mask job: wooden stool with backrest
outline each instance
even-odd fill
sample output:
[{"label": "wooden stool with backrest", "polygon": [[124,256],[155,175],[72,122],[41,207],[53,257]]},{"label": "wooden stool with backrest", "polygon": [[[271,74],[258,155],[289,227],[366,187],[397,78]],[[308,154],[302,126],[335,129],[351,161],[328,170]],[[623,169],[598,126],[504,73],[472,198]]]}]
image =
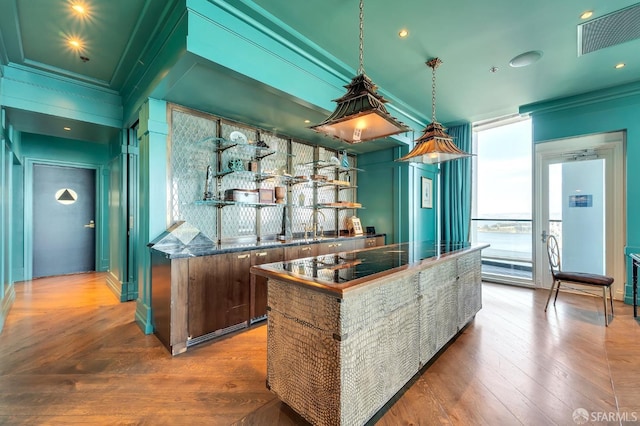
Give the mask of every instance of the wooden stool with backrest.
[{"label": "wooden stool with backrest", "polygon": [[[608,326],[607,303],[607,288],[609,291],[609,295],[611,307],[611,315],[613,318],[613,300],[611,287],[614,281],[612,277],[604,275],[588,273],[562,271],[560,257],[560,253],[557,241],[555,237],[551,235],[547,240],[547,252],[553,281],[545,307],[545,313],[554,290],[556,286],[554,304],[555,305],[560,287],[560,283],[577,284],[583,286],[597,287],[602,289],[602,293],[604,304],[604,308],[605,326]],[[581,291],[580,289],[575,288],[573,289]]]}]

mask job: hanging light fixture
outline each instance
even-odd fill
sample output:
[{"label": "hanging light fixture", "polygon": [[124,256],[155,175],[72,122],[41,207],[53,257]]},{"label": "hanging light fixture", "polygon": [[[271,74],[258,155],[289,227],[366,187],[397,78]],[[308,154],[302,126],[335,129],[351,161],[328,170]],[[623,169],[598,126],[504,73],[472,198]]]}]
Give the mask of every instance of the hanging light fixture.
[{"label": "hanging light fixture", "polygon": [[436,79],[435,74],[436,68],[443,62],[438,58],[434,58],[425,63],[432,71],[432,121],[424,130],[422,136],[416,140],[416,144],[412,150],[407,155],[395,161],[417,162],[422,163],[433,164],[465,157],[473,155],[460,150],[454,143],[452,137],[447,134],[442,124],[436,121],[435,110],[436,88]]},{"label": "hanging light fixture", "polygon": [[377,87],[365,73],[363,63],[363,6],[364,0],[360,0],[359,13],[360,24],[359,49],[359,63],[358,74],[348,85],[344,86],[347,90],[346,94],[340,98],[334,100],[337,104],[335,111],[323,122],[310,127],[317,132],[325,134],[352,144],[378,139],[410,130],[407,126],[390,115],[383,104],[389,102],[377,93]]}]

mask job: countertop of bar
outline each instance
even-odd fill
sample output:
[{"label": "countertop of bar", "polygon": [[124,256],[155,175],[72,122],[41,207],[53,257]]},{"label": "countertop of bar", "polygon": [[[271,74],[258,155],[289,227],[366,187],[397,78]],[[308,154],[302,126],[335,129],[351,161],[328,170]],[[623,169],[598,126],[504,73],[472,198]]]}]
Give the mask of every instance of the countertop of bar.
[{"label": "countertop of bar", "polygon": [[378,247],[271,263],[253,266],[250,271],[255,274],[313,287],[317,290],[340,294],[355,289],[358,285],[386,277],[391,274],[405,271],[413,273],[416,269],[428,268],[430,264],[435,264],[438,260],[463,255],[470,252],[487,248],[489,244],[479,244],[426,241],[395,244]]},{"label": "countertop of bar", "polygon": [[376,234],[367,234],[356,236],[325,236],[317,238],[293,238],[285,241],[273,240],[265,240],[258,242],[254,239],[242,240],[231,242],[224,242],[220,244],[214,243],[207,239],[199,240],[197,236],[188,244],[182,244],[177,238],[165,238],[159,242],[153,241],[148,245],[151,249],[164,254],[168,258],[172,259],[204,256],[263,249],[312,244],[341,241],[349,239],[359,239],[385,236],[387,234],[380,233]]}]

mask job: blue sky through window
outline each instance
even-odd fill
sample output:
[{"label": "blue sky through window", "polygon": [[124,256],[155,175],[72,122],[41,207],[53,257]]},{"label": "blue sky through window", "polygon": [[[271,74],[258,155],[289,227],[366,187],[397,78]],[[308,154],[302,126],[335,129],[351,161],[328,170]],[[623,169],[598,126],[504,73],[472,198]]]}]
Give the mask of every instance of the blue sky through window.
[{"label": "blue sky through window", "polygon": [[531,120],[528,119],[477,132],[477,172],[476,177],[477,181],[476,208],[475,218],[489,218],[532,219],[532,151]]}]

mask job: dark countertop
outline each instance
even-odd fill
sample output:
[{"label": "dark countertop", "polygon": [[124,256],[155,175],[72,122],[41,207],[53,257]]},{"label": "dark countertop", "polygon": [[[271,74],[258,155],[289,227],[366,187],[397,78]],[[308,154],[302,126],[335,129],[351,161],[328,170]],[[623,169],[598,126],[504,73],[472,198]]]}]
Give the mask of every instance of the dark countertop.
[{"label": "dark countertop", "polygon": [[340,295],[347,291],[355,288],[360,284],[367,283],[394,273],[405,271],[414,272],[414,270],[423,269],[430,263],[487,248],[489,244],[449,243],[437,243],[433,241],[403,243],[339,253],[252,266],[251,273],[312,287],[320,291],[326,291]]},{"label": "dark countertop", "polygon": [[200,242],[196,238],[188,245],[181,244],[177,239],[171,238],[166,238],[159,242],[152,242],[148,245],[152,251],[163,253],[166,257],[171,259],[222,254],[252,250],[261,249],[296,246],[348,240],[352,240],[375,237],[385,236],[387,234],[366,234],[361,236],[324,237],[316,239],[308,239],[300,238],[282,242],[275,240],[270,240],[258,242],[254,241],[216,244],[207,239]]}]

